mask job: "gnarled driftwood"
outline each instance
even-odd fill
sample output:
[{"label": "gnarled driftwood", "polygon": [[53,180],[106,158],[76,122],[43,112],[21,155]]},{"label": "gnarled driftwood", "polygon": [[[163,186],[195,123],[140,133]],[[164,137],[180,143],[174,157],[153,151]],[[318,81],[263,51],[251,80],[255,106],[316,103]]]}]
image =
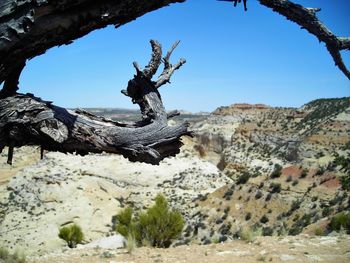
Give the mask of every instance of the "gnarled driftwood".
[{"label": "gnarled driftwood", "polygon": [[[186,124],[170,127],[166,126],[166,119],[179,113],[166,114],[157,88],[168,82],[173,72],[184,64],[184,59],[172,66],[169,61],[170,55],[178,43],[175,43],[164,59],[164,71],[156,82],[151,80],[161,62],[161,47],[156,41],[152,42],[153,54],[149,65],[143,70],[134,62],[137,74],[123,93],[131,97],[133,102],[139,104],[143,115],[143,120],[131,127],[129,126],[94,116],[84,111],[73,112],[53,105],[31,95],[17,94],[19,76],[27,60],[42,54],[51,47],[70,43],[94,30],[113,24],[118,27],[146,13],[172,3],[182,2],[186,0],[98,0],[0,0],[0,84],[5,83],[0,91],[0,150],[9,145],[9,164],[11,161],[14,147],[29,144],[42,145],[44,149],[66,152],[76,151],[82,154],[101,151],[120,153],[132,160],[137,160],[157,163],[163,158],[179,151],[180,136],[188,133]],[[350,74],[343,61],[340,52],[342,50],[350,50],[350,38],[337,37],[319,21],[316,15],[317,9],[304,7],[286,0],[259,0],[260,4],[270,8],[306,29],[326,45],[336,64],[350,80]],[[241,1],[232,0],[235,5]]]},{"label": "gnarled driftwood", "polygon": [[44,150],[66,152],[76,152],[83,155],[91,152],[96,153],[104,152],[121,154],[132,161],[141,161],[157,165],[163,158],[177,154],[181,145],[180,136],[192,134],[188,131],[188,123],[168,127],[167,119],[177,114],[172,114],[168,116],[164,108],[158,88],[169,81],[173,72],[184,64],[185,60],[181,59],[179,63],[173,66],[169,60],[175,45],[163,60],[165,69],[157,81],[151,81],[162,61],[162,49],[160,44],[152,39],[151,43],[153,52],[151,62],[142,70],[135,61],[136,74],[133,79],[129,81],[127,89],[122,91],[125,95],[131,97],[132,101],[140,106],[143,121],[133,124],[124,124],[98,117],[81,110],[73,111],[55,106],[30,94],[18,94],[4,98],[0,100],[0,150],[9,145],[9,163],[12,162],[13,147],[18,147],[24,145],[41,145]]}]

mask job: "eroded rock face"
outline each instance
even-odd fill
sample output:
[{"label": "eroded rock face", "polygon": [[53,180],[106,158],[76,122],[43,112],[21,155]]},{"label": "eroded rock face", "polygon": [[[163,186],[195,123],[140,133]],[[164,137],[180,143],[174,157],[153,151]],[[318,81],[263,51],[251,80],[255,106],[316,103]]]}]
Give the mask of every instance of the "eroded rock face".
[{"label": "eroded rock face", "polygon": [[164,193],[167,197],[171,206],[181,211],[187,220],[191,216],[195,204],[194,200],[200,195],[205,195],[226,184],[228,179],[222,177],[215,165],[201,160],[195,157],[181,157],[168,159],[157,166],[138,163],[137,165],[131,163],[122,157],[111,155],[91,155],[82,157],[57,153],[48,153],[44,160],[24,169],[13,177],[7,185],[0,186],[0,208],[2,212],[0,219],[0,243],[11,249],[22,248],[29,254],[40,254],[64,248],[66,243],[58,238],[59,227],[75,222],[81,226],[85,235],[85,241],[89,242],[113,233],[112,228],[112,217],[118,213],[122,207],[131,206],[137,209],[142,209],[153,203],[154,197],[159,193]]},{"label": "eroded rock face", "polygon": [[[337,174],[342,174],[333,164],[334,152],[342,153],[341,147],[350,140],[349,104],[350,98],[314,101],[299,109],[283,108],[266,108],[260,109],[247,105],[221,107],[210,116],[207,121],[196,124],[197,131],[196,148],[208,154],[214,149],[213,145],[219,145],[222,150],[217,166],[224,174],[233,179],[233,183],[225,186],[200,200],[201,214],[197,217],[200,223],[195,235],[191,229],[187,231],[191,237],[197,236],[201,242],[210,242],[212,236],[207,233],[214,233],[214,239],[226,239],[237,238],[242,227],[260,227],[266,235],[287,233],[291,235],[295,235],[307,230],[310,226],[314,234],[317,228],[325,229],[330,217],[340,211],[348,209],[349,203],[348,193],[341,189],[341,185]],[[221,136],[226,139],[226,148],[224,143],[220,143],[216,137]]]},{"label": "eroded rock face", "polygon": [[227,107],[220,107],[206,120],[195,124],[197,148],[203,147],[202,152],[214,152],[221,155],[217,162],[219,168],[223,170],[228,166],[254,170],[257,166],[261,166],[267,172],[271,172],[275,163],[286,165],[298,164],[312,167],[325,166],[325,160],[331,161],[333,151],[338,151],[340,147],[350,140],[349,104],[350,106],[350,98],[318,100],[309,103],[299,109],[289,108],[274,108],[263,105],[237,104]]}]

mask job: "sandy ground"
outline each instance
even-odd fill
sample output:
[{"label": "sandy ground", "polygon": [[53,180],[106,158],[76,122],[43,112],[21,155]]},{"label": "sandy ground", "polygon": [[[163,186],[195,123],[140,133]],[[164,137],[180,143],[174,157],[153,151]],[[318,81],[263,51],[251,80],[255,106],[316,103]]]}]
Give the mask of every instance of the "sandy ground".
[{"label": "sandy ground", "polygon": [[40,149],[37,147],[27,147],[15,148],[13,161],[13,165],[11,165],[7,164],[7,153],[8,151],[7,146],[2,152],[0,155],[0,185],[7,184],[10,179],[13,176],[18,172],[24,168],[33,164],[39,161],[40,159]]},{"label": "sandy ground", "polygon": [[114,263],[118,262],[129,263],[133,263],[198,262],[208,262],[212,263],[227,262],[242,262],[246,263],[255,262],[329,262],[335,263],[350,262],[350,236],[326,237],[311,237],[303,235],[301,236],[277,238],[279,237],[260,237],[253,243],[248,243],[238,240],[221,244],[181,246],[167,249],[141,248],[135,249],[132,254],[128,254],[125,249],[113,250],[104,250],[100,249],[86,250],[75,249],[60,253],[50,254],[39,258],[31,257],[28,262],[42,263],[40,262],[63,263],[70,262],[74,263],[81,262],[91,263],[96,262],[105,262]]}]

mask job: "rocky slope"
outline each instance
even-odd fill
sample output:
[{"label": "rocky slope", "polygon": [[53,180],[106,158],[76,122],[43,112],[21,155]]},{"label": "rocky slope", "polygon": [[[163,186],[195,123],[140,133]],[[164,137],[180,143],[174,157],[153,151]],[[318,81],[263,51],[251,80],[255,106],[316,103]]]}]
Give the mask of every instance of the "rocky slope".
[{"label": "rocky slope", "polygon": [[[74,222],[81,226],[85,234],[85,242],[89,242],[103,236],[114,233],[112,226],[112,217],[118,213],[122,207],[129,206],[141,209],[147,207],[158,193],[165,193],[172,207],[181,211],[187,219],[195,206],[194,200],[200,195],[207,194],[226,184],[229,179],[223,176],[213,164],[203,161],[196,157],[188,157],[185,150],[180,156],[168,159],[157,166],[138,163],[136,165],[119,156],[111,155],[91,155],[83,157],[56,153],[48,153],[43,160],[25,168],[19,172],[6,184],[0,185],[0,244],[10,249],[21,248],[28,254],[41,254],[61,248],[65,246],[64,242],[57,237],[59,228]],[[5,162],[4,155],[0,161]]]},{"label": "rocky slope", "polygon": [[[127,205],[141,210],[150,205],[157,193],[165,193],[172,207],[184,215],[186,224],[182,235],[173,246],[227,242],[239,239],[243,229],[249,229],[261,235],[285,236],[306,233],[311,235],[328,233],[327,226],[331,217],[338,212],[349,209],[349,193],[342,190],[338,177],[340,171],[333,163],[333,152],[342,153],[340,147],[350,139],[350,98],[329,100],[316,100],[299,109],[287,108],[274,108],[264,105],[235,104],[229,107],[221,107],[209,116],[202,115],[185,117],[192,123],[197,135],[194,139],[184,138],[185,145],[178,157],[166,159],[158,166],[130,163],[119,156],[103,154],[82,157],[57,153],[46,153],[44,160],[39,160],[39,149],[29,147],[15,150],[14,166],[7,165],[5,151],[0,156],[0,246],[11,249],[20,248],[30,255],[41,255],[52,252],[64,258],[61,251],[67,246],[58,237],[58,228],[77,222],[83,229],[85,236],[84,242],[89,243],[102,237],[114,235],[111,218]],[[266,238],[261,240],[278,246],[280,240]],[[314,257],[326,261],[334,254],[329,253],[324,257],[318,254]],[[349,258],[348,251],[342,250],[340,261]],[[306,251],[312,255],[314,245],[309,242]],[[272,252],[272,258],[278,260],[284,254]],[[302,261],[305,256],[299,251],[296,260]],[[336,245],[332,243],[324,249],[332,250]],[[127,118],[134,119],[132,112],[126,112]],[[116,112],[111,111],[113,116],[105,116],[115,118],[120,117]],[[220,252],[209,249],[209,254],[215,255]],[[86,257],[86,262],[95,258],[92,254]],[[252,262],[257,259],[254,251],[251,257]],[[76,252],[77,258],[86,252]],[[224,251],[232,251],[230,244]],[[49,262],[57,262],[54,255]],[[253,247],[244,247],[252,253]],[[318,237],[315,242],[324,242]]]},{"label": "rocky slope", "polygon": [[207,120],[195,124],[197,135],[195,148],[199,155],[215,163],[233,182],[208,195],[205,199],[198,204],[202,207],[201,221],[209,233],[219,233],[219,238],[223,240],[237,238],[242,227],[248,227],[261,230],[264,235],[298,234],[304,232],[314,234],[316,229],[327,232],[326,228],[332,215],[340,211],[348,210],[350,206],[349,193],[342,190],[338,177],[341,173],[333,162],[335,152],[342,153],[341,147],[350,140],[350,97],[341,99],[317,100],[312,102],[299,109],[287,108],[274,108],[263,105],[238,104],[217,109]]}]

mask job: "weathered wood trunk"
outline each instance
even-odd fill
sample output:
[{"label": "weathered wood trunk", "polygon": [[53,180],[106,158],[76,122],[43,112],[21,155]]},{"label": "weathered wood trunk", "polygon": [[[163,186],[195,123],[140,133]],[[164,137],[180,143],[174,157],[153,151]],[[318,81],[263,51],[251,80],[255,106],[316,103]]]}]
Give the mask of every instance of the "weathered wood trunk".
[{"label": "weathered wood trunk", "polygon": [[97,153],[104,152],[121,154],[132,161],[139,161],[156,164],[166,157],[177,154],[182,144],[180,140],[181,135],[192,135],[188,130],[188,123],[171,126],[167,124],[169,116],[166,112],[162,103],[158,88],[169,81],[173,72],[184,64],[186,60],[182,59],[174,67],[169,60],[172,52],[178,44],[178,41],[163,59],[165,69],[157,81],[152,81],[153,76],[162,62],[162,49],[159,43],[155,41],[151,41],[153,52],[152,58],[148,66],[142,71],[135,61],[134,64],[137,74],[129,81],[127,89],[121,92],[131,98],[133,102],[139,104],[143,120],[132,125],[123,124],[95,116],[82,110],[73,111],[58,107],[29,94],[17,94],[0,99],[0,151],[7,145],[11,149],[8,162],[12,163],[13,148],[25,145],[41,145],[42,148],[50,151],[73,152],[80,154]]},{"label": "weathered wood trunk", "polygon": [[[105,152],[120,153],[134,161],[143,161],[156,164],[165,157],[176,154],[181,144],[180,137],[188,133],[186,124],[171,127],[167,125],[167,116],[157,89],[169,81],[172,74],[186,62],[182,59],[175,65],[170,64],[169,58],[178,43],[176,43],[164,58],[164,71],[156,81],[151,81],[161,62],[162,54],[160,45],[152,40],[153,55],[149,65],[143,70],[134,62],[137,74],[123,93],[132,98],[132,102],[140,104],[143,120],[131,126],[107,120],[82,111],[73,112],[56,106],[30,95],[16,94],[20,74],[27,60],[42,54],[51,47],[70,43],[94,30],[113,24],[117,27],[129,22],[146,13],[167,5],[171,3],[184,2],[185,0],[26,0],[0,0],[0,84],[5,83],[0,91],[0,152],[5,146],[9,146],[9,157],[8,162],[12,163],[13,148],[22,145],[41,145],[43,149],[84,154],[91,152]],[[270,8],[306,29],[324,43],[340,70],[350,79],[350,73],[345,66],[340,53],[341,50],[350,50],[350,38],[337,37],[320,22],[316,15],[319,9],[302,7],[287,0],[259,0],[260,4]],[[233,0],[235,5],[240,1]],[[247,1],[243,1],[245,7]]]}]

